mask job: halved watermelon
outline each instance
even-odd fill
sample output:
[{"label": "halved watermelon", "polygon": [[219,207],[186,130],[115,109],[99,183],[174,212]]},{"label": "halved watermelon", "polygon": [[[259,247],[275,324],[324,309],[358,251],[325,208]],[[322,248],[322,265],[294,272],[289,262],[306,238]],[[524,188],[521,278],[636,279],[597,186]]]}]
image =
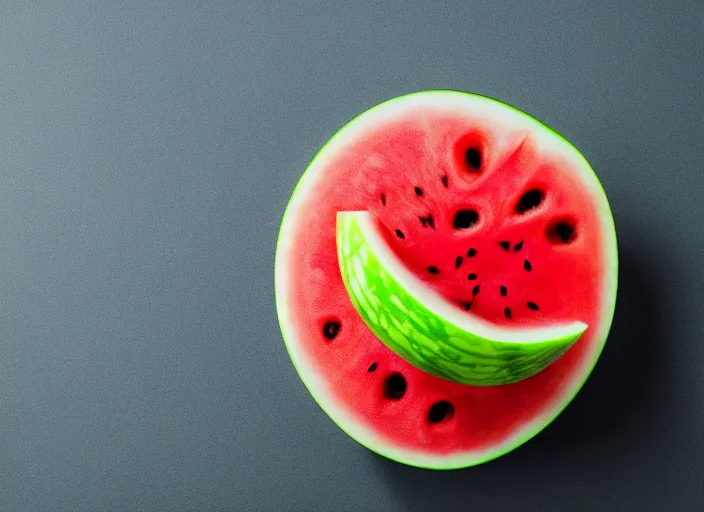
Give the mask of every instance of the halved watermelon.
[{"label": "halved watermelon", "polygon": [[[587,161],[570,143],[532,117],[497,100],[455,91],[428,91],[395,98],[365,112],[339,131],[314,158],[292,195],[281,226],[276,257],[276,298],[280,324],[287,348],[298,373],[315,400],[344,431],[371,450],[402,463],[436,469],[467,467],[499,456],[524,443],[552,421],[577,393],[597,361],[611,324],[617,287],[617,250],[615,230],[607,198]],[[437,324],[439,314],[458,325],[484,325],[500,341],[524,341],[534,333],[551,333],[550,343],[566,341],[561,349],[526,359],[532,366],[504,364],[494,345],[469,352],[472,369],[467,375],[445,364],[457,355],[445,347],[459,347],[455,334],[445,346],[438,335],[428,337],[422,320]],[[367,301],[367,292],[349,294],[342,276],[347,267],[344,253],[338,262],[338,215],[352,211],[367,224],[362,237],[372,239],[384,263],[378,273],[411,274],[394,293],[373,294],[379,302]],[[408,293],[419,300],[395,313],[396,328],[406,315],[410,326],[400,338],[374,326],[374,319],[387,315],[392,300]],[[570,326],[582,328],[570,339],[553,336]],[[367,286],[388,287],[390,281],[381,279]],[[483,370],[495,380],[480,381]],[[366,269],[371,279],[378,271]]]}]

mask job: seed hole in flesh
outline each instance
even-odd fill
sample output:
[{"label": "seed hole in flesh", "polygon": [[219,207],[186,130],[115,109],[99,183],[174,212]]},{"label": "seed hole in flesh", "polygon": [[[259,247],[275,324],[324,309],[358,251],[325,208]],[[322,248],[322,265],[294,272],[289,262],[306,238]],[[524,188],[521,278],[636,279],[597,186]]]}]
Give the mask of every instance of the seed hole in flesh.
[{"label": "seed hole in flesh", "polygon": [[324,324],[323,329],[323,334],[326,339],[331,341],[336,338],[339,333],[341,329],[341,324],[339,320],[329,320]]},{"label": "seed hole in flesh", "polygon": [[375,371],[377,368],[377,362],[373,362],[369,367],[367,371],[368,372],[370,373]]},{"label": "seed hole in flesh", "polygon": [[539,309],[538,305],[533,302],[529,302],[531,301],[527,302],[527,307],[532,310],[534,311],[538,311]]},{"label": "seed hole in flesh", "polygon": [[537,189],[531,189],[524,193],[519,200],[515,208],[515,212],[520,215],[525,213],[532,209],[536,208],[540,205],[544,198],[544,194],[541,190]]},{"label": "seed hole in flesh", "polygon": [[449,420],[453,417],[454,413],[454,408],[450,402],[444,400],[434,403],[430,408],[428,414],[428,422],[432,424],[436,424],[445,421]]},{"label": "seed hole in flesh", "polygon": [[435,229],[434,218],[431,214],[426,217],[419,217],[420,222],[423,227],[429,227],[433,229]]},{"label": "seed hole in flesh", "polygon": [[407,383],[405,377],[399,373],[393,373],[386,378],[384,390],[384,394],[387,399],[397,400],[403,397],[407,389]]},{"label": "seed hole in flesh", "polygon": [[446,189],[448,186],[448,179],[447,175],[443,175],[441,179],[443,185]]},{"label": "seed hole in flesh", "polygon": [[467,253],[467,256],[470,257],[474,257],[477,253],[476,249],[472,248],[470,248]]},{"label": "seed hole in flesh", "polygon": [[466,302],[468,303],[463,303],[463,308],[464,306],[465,311],[469,311],[470,310],[472,305],[471,302]]},{"label": "seed hole in flesh", "polygon": [[462,256],[458,256],[455,261],[455,267],[457,270],[461,266],[463,261],[463,257]]},{"label": "seed hole in flesh", "polygon": [[468,148],[465,153],[465,161],[468,167],[468,171],[475,173],[479,171],[481,164],[481,154],[477,148]]},{"label": "seed hole in flesh", "polygon": [[522,241],[518,243],[514,246],[514,252],[517,252],[521,250],[523,246],[523,241]]},{"label": "seed hole in flesh", "polygon": [[396,236],[401,239],[405,239],[405,235],[404,234],[401,230],[397,229],[395,231]]},{"label": "seed hole in flesh", "polygon": [[500,241],[499,244],[504,250],[508,251],[510,248],[510,243],[507,241]]},{"label": "seed hole in flesh", "polygon": [[528,272],[532,271],[532,266],[528,259],[524,260],[524,270]]},{"label": "seed hole in flesh", "polygon": [[453,221],[453,227],[456,229],[467,229],[471,227],[477,223],[479,219],[478,213],[473,210],[460,210],[455,213]]},{"label": "seed hole in flesh", "polygon": [[474,273],[470,273],[468,276],[468,280],[475,280],[477,279],[477,275]]},{"label": "seed hole in flesh", "polygon": [[386,204],[386,198],[385,194],[382,193],[380,197],[382,205],[385,206]]},{"label": "seed hole in flesh", "polygon": [[570,220],[563,219],[553,223],[548,226],[547,237],[552,244],[569,244],[575,239],[576,235],[575,223]]},{"label": "seed hole in flesh", "polygon": [[508,307],[507,306],[504,310],[504,314],[508,320],[512,318],[512,313],[510,308]]},{"label": "seed hole in flesh", "polygon": [[472,293],[473,296],[475,296],[479,293],[480,289],[480,287],[479,285],[475,285],[473,288]]},{"label": "seed hole in flesh", "polygon": [[434,275],[440,274],[439,273],[439,269],[437,267],[433,266],[429,266],[428,268],[428,272],[429,272]]},{"label": "seed hole in flesh", "polygon": [[502,285],[500,287],[500,294],[505,297],[507,294],[507,290],[506,286]]},{"label": "seed hole in flesh", "polygon": [[417,186],[415,186],[414,189],[415,194],[419,197],[421,197],[423,196],[423,192],[421,188]]}]

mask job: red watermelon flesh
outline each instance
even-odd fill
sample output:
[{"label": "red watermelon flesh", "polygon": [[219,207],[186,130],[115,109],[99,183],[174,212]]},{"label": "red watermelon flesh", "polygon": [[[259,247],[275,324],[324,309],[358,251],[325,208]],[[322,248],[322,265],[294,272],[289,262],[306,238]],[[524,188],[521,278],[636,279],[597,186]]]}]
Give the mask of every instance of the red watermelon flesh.
[{"label": "red watermelon flesh", "polygon": [[[600,353],[613,313],[616,264],[613,224],[604,193],[588,165],[571,145],[530,117],[496,101],[464,93],[427,92],[396,99],[366,113],[338,133],[318,155],[297,188],[285,216],[277,252],[277,304],[286,344],[303,381],[327,413],[348,433],[373,450],[406,463],[427,467],[446,468],[470,465],[500,455],[531,437],[558,414],[580,387]],[[458,307],[500,325],[548,325],[555,322],[580,320],[590,326],[577,343],[563,356],[539,374],[509,386],[477,387],[449,382],[419,370],[388,349],[364,324],[348,297],[338,266],[335,232],[336,211],[367,210],[377,214],[390,247],[416,275]]]}]

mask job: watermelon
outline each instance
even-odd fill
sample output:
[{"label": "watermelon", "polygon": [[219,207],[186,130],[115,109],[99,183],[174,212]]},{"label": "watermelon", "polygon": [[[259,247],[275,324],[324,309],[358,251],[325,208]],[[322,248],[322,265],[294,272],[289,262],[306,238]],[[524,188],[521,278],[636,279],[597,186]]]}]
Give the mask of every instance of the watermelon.
[{"label": "watermelon", "polygon": [[602,350],[613,318],[618,272],[616,235],[608,200],[590,165],[574,146],[535,118],[495,99],[458,91],[426,91],[394,98],[363,113],[337,132],[315,157],[294,190],[283,217],[276,252],[275,277],[277,310],[285,345],[303,383],[320,406],[343,431],[374,452],[405,464],[434,469],[452,469],[479,464],[507,453],[536,435],[564,409],[585,382]]},{"label": "watermelon", "polygon": [[515,382],[539,372],[559,357],[580,337],[587,327],[582,321],[560,326],[531,328],[501,327],[482,320],[475,315],[464,315],[410,273],[382,238],[375,216],[369,212],[339,212],[337,233],[338,255],[344,282],[355,308],[372,332],[393,351],[418,367],[436,375],[459,383],[479,385],[504,384]]}]

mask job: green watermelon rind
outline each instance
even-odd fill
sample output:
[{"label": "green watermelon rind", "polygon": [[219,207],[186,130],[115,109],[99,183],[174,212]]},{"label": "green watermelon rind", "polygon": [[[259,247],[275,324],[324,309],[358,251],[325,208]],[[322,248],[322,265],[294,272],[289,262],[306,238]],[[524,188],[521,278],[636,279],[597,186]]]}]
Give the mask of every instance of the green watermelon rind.
[{"label": "green watermelon rind", "polygon": [[[431,90],[412,93],[389,99],[360,114],[335,133],[313,158],[294,189],[283,216],[276,245],[275,266],[275,293],[277,313],[284,342],[295,369],[311,396],[338,427],[354,440],[380,455],[403,464],[434,470],[451,470],[482,464],[509,453],[534,437],[554,421],[572,401],[581,389],[596,365],[610,331],[614,313],[618,283],[618,256],[616,231],[611,210],[603,187],[587,160],[577,148],[559,133],[527,113],[492,97],[457,90]],[[289,308],[289,270],[286,264],[292,247],[292,241],[288,234],[295,226],[295,213],[306,204],[306,193],[314,193],[314,183],[321,178],[326,158],[345,146],[345,141],[357,137],[381,120],[390,119],[412,106],[425,106],[453,111],[461,108],[491,111],[493,118],[502,117],[512,122],[521,123],[542,139],[542,143],[569,156],[576,165],[585,188],[591,191],[601,221],[605,276],[601,305],[601,324],[590,326],[594,340],[591,357],[585,357],[580,368],[573,369],[571,382],[562,385],[563,390],[541,414],[517,428],[515,433],[499,443],[477,450],[469,450],[456,453],[433,453],[427,450],[399,446],[371,427],[365,420],[339,402],[299,341],[299,334]]]},{"label": "green watermelon rind", "polygon": [[337,212],[336,234],[340,269],[348,293],[355,308],[370,330],[390,349],[418,368],[444,379],[468,385],[488,386],[514,383],[539,373],[560,356],[577,341],[588,326],[582,322],[538,328],[500,328],[460,311],[428,288],[409,271],[386,244],[373,214],[366,211]]}]

